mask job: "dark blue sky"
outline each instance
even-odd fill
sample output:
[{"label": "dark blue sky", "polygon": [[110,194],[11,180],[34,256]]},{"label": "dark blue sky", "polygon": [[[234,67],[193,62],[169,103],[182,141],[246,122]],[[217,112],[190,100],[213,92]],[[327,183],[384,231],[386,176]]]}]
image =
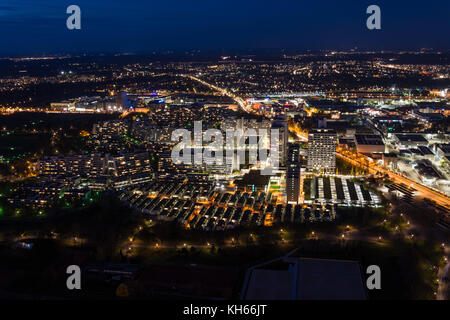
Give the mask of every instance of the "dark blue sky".
[{"label": "dark blue sky", "polygon": [[[291,49],[347,49],[352,47],[378,49],[412,49],[426,47],[450,49],[450,0],[391,0],[387,1],[325,0],[271,0],[157,0],[0,0],[0,55],[16,55],[73,52],[125,52],[136,53],[170,49],[177,50],[199,49],[208,51],[242,49],[286,48]],[[82,12],[82,31],[69,31],[66,27],[66,7],[72,4],[80,5]],[[366,7],[372,4],[380,5],[382,13],[382,31],[369,31],[366,27]]]}]

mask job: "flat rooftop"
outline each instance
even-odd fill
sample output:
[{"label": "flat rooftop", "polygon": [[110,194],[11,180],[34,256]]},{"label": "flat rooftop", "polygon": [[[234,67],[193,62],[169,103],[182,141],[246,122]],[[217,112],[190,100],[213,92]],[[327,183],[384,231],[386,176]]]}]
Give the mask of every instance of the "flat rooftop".
[{"label": "flat rooftop", "polygon": [[302,258],[299,262],[299,273],[297,291],[297,299],[304,300],[362,300],[366,299],[365,291],[363,284],[359,263],[354,261],[329,260],[313,259],[306,259]]},{"label": "flat rooftop", "polygon": [[384,143],[381,137],[381,136],[373,134],[356,134],[355,137],[357,144],[362,145],[384,145]]},{"label": "flat rooftop", "polygon": [[359,263],[355,261],[315,259],[303,258],[287,258],[253,268],[250,268],[247,273],[247,283],[244,283],[243,296],[244,300],[366,300],[366,294]]},{"label": "flat rooftop", "polygon": [[423,142],[427,143],[428,142],[422,135],[418,134],[395,134],[396,137],[402,142]]},{"label": "flat rooftop", "polygon": [[445,154],[450,154],[450,144],[441,144],[437,147]]},{"label": "flat rooftop", "polygon": [[425,155],[432,155],[434,154],[428,147],[422,146],[418,146],[418,149]]},{"label": "flat rooftop", "polygon": [[253,270],[251,276],[246,297],[247,300],[290,300],[292,296],[292,292],[294,289],[294,275],[292,272],[288,272],[284,270],[272,270],[256,269],[258,270]]}]

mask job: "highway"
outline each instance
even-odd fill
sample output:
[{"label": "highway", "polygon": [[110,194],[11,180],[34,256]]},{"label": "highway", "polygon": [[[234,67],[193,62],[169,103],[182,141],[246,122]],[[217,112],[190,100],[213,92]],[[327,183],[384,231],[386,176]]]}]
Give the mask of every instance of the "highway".
[{"label": "highway", "polygon": [[248,113],[252,112],[248,109],[248,106],[244,100],[240,97],[232,93],[225,89],[220,88],[201,79],[197,77],[190,75],[180,75],[182,76],[198,82],[210,88],[211,89],[216,91],[220,93],[225,96],[227,96],[233,99],[240,107],[244,112]]}]

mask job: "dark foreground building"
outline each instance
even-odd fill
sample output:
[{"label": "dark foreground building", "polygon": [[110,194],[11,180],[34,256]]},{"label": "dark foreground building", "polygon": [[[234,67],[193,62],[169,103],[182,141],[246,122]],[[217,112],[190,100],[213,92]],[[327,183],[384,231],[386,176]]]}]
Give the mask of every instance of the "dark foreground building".
[{"label": "dark foreground building", "polygon": [[242,300],[366,300],[366,294],[364,286],[359,263],[355,261],[311,259],[305,258],[281,258],[250,268],[247,272],[241,296]]}]

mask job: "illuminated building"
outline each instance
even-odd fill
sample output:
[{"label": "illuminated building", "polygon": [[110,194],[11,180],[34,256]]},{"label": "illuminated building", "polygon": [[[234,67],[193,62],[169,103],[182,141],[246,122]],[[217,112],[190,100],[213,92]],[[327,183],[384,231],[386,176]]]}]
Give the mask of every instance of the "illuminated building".
[{"label": "illuminated building", "polygon": [[330,173],[334,173],[336,166],[336,155],[337,139],[337,135],[335,131],[330,129],[315,129],[309,132],[309,138],[307,160],[307,169],[311,171],[323,172]]},{"label": "illuminated building", "polygon": [[278,129],[279,131],[279,149],[280,165],[283,166],[286,164],[287,154],[288,137],[289,133],[287,120],[285,115],[280,115],[276,117],[275,117],[272,123],[272,129]]}]

